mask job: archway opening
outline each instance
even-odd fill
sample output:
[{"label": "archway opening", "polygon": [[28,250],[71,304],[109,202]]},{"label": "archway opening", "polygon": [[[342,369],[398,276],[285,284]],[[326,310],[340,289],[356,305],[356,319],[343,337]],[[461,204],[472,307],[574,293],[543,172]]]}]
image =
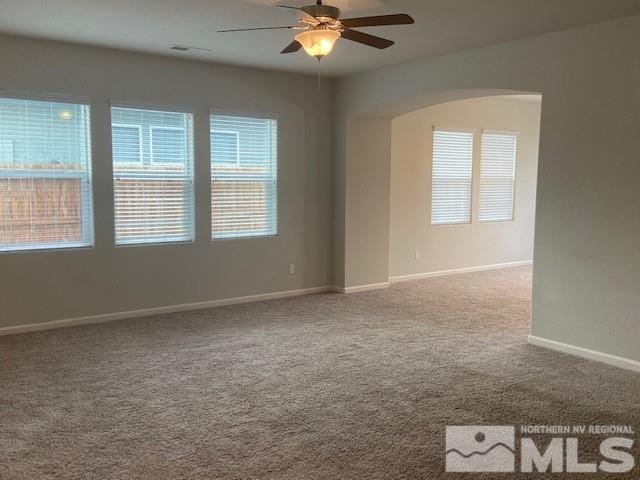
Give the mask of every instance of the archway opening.
[{"label": "archway opening", "polygon": [[[416,98],[400,100],[348,117],[345,136],[344,291],[351,292],[388,287],[392,282],[509,266],[520,266],[528,280],[526,295],[530,301],[533,253],[542,95],[533,91],[485,90],[445,91]],[[434,215],[434,133],[438,130],[467,131],[472,138],[467,160],[466,197],[462,200],[469,215],[452,222],[438,222]],[[513,170],[511,190],[508,177],[502,178],[511,165]],[[515,157],[509,164],[509,146]],[[446,191],[436,201],[442,202],[448,195]],[[454,163],[450,170],[455,174],[458,168]],[[460,188],[450,195],[459,196]],[[483,145],[489,145],[483,154]]]}]

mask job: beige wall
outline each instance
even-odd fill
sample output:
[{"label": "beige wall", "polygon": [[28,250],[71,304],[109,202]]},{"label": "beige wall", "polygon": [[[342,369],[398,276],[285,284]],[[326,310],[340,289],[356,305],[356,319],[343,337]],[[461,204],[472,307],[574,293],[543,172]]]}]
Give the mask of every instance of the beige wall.
[{"label": "beige wall", "polygon": [[[332,160],[331,117],[332,82],[325,79],[319,89],[315,77],[240,68],[104,49],[0,36],[0,90],[54,93],[89,97],[91,105],[95,226],[96,247],[82,250],[0,254],[0,328],[56,320],[321,286],[330,285],[332,270]],[[136,104],[183,108],[194,112],[196,200],[196,240],[193,244],[120,247],[114,246],[109,104],[111,100]],[[239,112],[265,112],[279,116],[279,236],[272,238],[231,240],[212,243],[210,239],[209,150],[209,107]],[[297,274],[289,275],[289,263],[297,264]]]},{"label": "beige wall", "polygon": [[[375,251],[382,256],[388,256],[389,249],[390,187],[390,165],[388,161],[391,149],[390,119],[370,117],[354,117],[349,120],[348,128],[349,136],[357,141],[350,143],[349,156],[359,160],[349,165],[347,175],[352,180],[351,184],[352,188],[347,192],[347,202],[350,207],[346,212],[349,224],[355,226],[350,231],[347,241],[350,245],[367,247],[349,249],[342,267],[348,287],[366,284],[388,283],[389,275],[389,262],[369,263],[368,253]],[[371,230],[366,226],[372,226],[376,231]],[[374,137],[376,141],[370,141]]]},{"label": "beige wall", "polygon": [[[536,177],[537,171],[540,116],[540,96],[531,96],[529,101],[510,97],[488,97],[451,102],[419,110],[400,116],[392,120],[390,245],[389,254],[390,276],[395,277],[446,270],[532,260],[533,252]],[[471,224],[446,226],[432,226],[430,221],[432,156],[432,131],[433,127],[472,129],[476,131],[474,158],[474,179]],[[514,222],[482,223],[477,222],[479,193],[478,180],[480,143],[479,136],[482,129],[513,131],[519,132],[514,213]],[[416,252],[420,252],[420,258],[416,259]]]},{"label": "beige wall", "polygon": [[[640,137],[640,16],[636,16],[432,59],[411,62],[341,79],[337,84],[335,107],[335,172],[337,189],[333,211],[346,213],[335,216],[334,239],[335,256],[349,258],[350,250],[359,249],[355,275],[362,284],[379,282],[380,263],[389,261],[380,251],[381,240],[356,244],[348,238],[375,238],[389,219],[372,217],[369,222],[354,222],[350,213],[352,207],[366,205],[367,195],[388,194],[352,185],[358,180],[349,173],[366,167],[366,160],[350,153],[358,150],[345,127],[349,118],[368,115],[393,117],[419,107],[441,103],[443,97],[474,97],[481,90],[543,93],[534,254],[532,335],[640,362],[640,256],[637,249],[640,236],[640,196],[638,192]],[[367,136],[368,149],[376,151],[377,136]],[[379,149],[384,150],[387,141],[382,135]],[[376,179],[371,185],[383,184],[384,179]],[[337,271],[336,282],[345,281]]]}]

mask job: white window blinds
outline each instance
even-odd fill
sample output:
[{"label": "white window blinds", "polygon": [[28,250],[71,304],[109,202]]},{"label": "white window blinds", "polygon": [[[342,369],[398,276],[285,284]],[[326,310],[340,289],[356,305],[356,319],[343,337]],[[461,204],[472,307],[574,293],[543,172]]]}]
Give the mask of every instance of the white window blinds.
[{"label": "white window blinds", "polygon": [[473,132],[446,130],[435,129],[433,133],[432,197],[432,206],[431,217],[432,225],[441,225],[470,223],[471,217],[471,202],[472,180],[473,148],[474,136]]},{"label": "white window blinds", "polygon": [[277,123],[275,119],[214,115],[210,119],[211,135],[212,221],[212,237],[218,239],[276,235],[277,231]]},{"label": "white window blinds", "polygon": [[131,108],[113,107],[111,111],[112,117],[112,133],[115,223],[115,236],[117,245],[192,241],[194,237],[193,140],[192,114]]},{"label": "white window blinds", "polygon": [[93,244],[93,236],[89,105],[7,98],[0,98],[0,251],[24,250],[89,246]]},{"label": "white window blinds", "polygon": [[513,133],[496,133],[486,132],[482,134],[481,153],[479,222],[496,222],[513,220],[514,214],[514,198],[517,146],[518,135]]}]

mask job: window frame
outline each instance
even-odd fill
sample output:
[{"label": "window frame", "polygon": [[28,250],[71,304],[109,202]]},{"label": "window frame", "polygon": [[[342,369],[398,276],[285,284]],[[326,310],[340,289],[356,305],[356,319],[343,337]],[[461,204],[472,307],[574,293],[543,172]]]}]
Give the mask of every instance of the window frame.
[{"label": "window frame", "polygon": [[[478,224],[486,225],[495,224],[507,224],[516,222],[517,181],[518,177],[518,166],[521,132],[514,130],[480,129],[479,134],[478,171],[478,207],[477,220]],[[513,182],[512,207],[511,218],[502,220],[480,220],[481,194],[482,168],[482,154],[483,138],[484,134],[511,136],[516,137]]]},{"label": "window frame", "polygon": [[[34,253],[54,253],[64,251],[83,251],[95,249],[96,243],[95,236],[95,196],[93,179],[94,161],[92,140],[93,136],[92,127],[92,109],[90,97],[52,93],[37,93],[26,91],[7,90],[0,92],[0,99],[9,99],[30,102],[48,102],[54,104],[63,104],[80,106],[85,108],[83,125],[84,141],[86,148],[86,170],[55,170],[41,169],[37,179],[55,178],[62,179],[78,179],[80,183],[80,199],[88,198],[88,203],[80,200],[81,220],[81,234],[82,240],[78,242],[54,243],[41,243],[36,246],[25,244],[19,244],[13,245],[9,248],[0,247],[0,255],[10,255]],[[1,170],[7,174],[3,178],[29,179],[34,177],[26,173],[27,169],[10,168]],[[15,141],[11,141],[11,149],[15,156]]]},{"label": "window frame", "polygon": [[[115,209],[116,196],[115,181],[117,177],[130,179],[147,178],[140,172],[117,175],[113,158],[113,151],[111,156],[112,170],[112,200],[113,214],[112,218],[113,232],[113,245],[118,249],[123,248],[156,247],[195,244],[197,237],[196,172],[195,141],[195,125],[196,115],[193,110],[171,105],[141,104],[126,102],[111,101],[109,108],[110,119],[113,118],[113,109],[125,109],[164,113],[184,114],[190,123],[181,127],[166,127],[159,125],[149,125],[149,162],[145,164],[143,155],[140,166],[179,165],[179,163],[159,162],[153,162],[151,129],[156,127],[179,130],[186,136],[185,152],[191,164],[187,166],[188,182],[190,186],[191,200],[191,211],[189,217],[189,221],[191,229],[191,238],[183,240],[149,241],[142,241],[137,236],[135,241],[118,242],[117,233],[117,221]],[[111,120],[109,127],[111,132],[113,124]],[[141,138],[141,148],[143,149],[142,136]],[[116,122],[116,126],[123,124]],[[178,174],[177,178],[184,178]],[[130,162],[128,165],[137,165]]]},{"label": "window frame", "polygon": [[[150,156],[149,165],[180,165],[180,162],[174,162],[156,161],[154,158],[154,131],[158,130],[180,132],[186,136],[187,134],[184,127],[161,126],[155,125],[149,125],[149,148]],[[188,138],[184,145],[186,155],[190,155],[189,154]],[[195,169],[195,157],[196,156],[192,155],[194,164],[191,169]],[[170,112],[173,113],[185,113],[183,112]],[[193,116],[192,119],[193,122]]]},{"label": "window frame", "polygon": [[[431,133],[431,160],[430,193],[428,217],[428,223],[431,228],[455,228],[473,225],[474,221],[473,209],[474,203],[474,198],[476,190],[475,180],[475,161],[477,144],[477,129],[471,128],[453,127],[433,125]],[[451,223],[433,223],[433,181],[435,142],[435,133],[439,131],[443,132],[471,134],[472,138],[471,153],[470,179],[469,198],[469,210],[468,221]]]},{"label": "window frame", "polygon": [[[210,208],[209,223],[210,227],[209,236],[211,243],[249,240],[272,239],[280,236],[280,195],[279,186],[281,162],[280,161],[280,138],[281,134],[280,123],[280,115],[272,112],[264,112],[214,108],[210,108],[208,117],[210,150],[209,151],[209,195],[210,199],[209,204]],[[271,120],[275,122],[276,129],[275,148],[275,168],[271,169],[276,173],[257,175],[257,178],[262,179],[266,182],[271,181],[275,194],[275,201],[273,202],[275,227],[274,232],[266,234],[257,234],[241,235],[218,237],[214,236],[213,217],[213,185],[215,181],[213,173],[213,150],[211,142],[213,132],[216,131],[234,133],[238,133],[238,156],[236,165],[240,166],[240,133],[232,130],[220,129],[212,129],[212,120],[214,116],[249,118],[257,120]],[[234,175],[229,175],[230,179]]]},{"label": "window frame", "polygon": [[[128,128],[132,128],[138,130],[138,146],[139,162],[116,162],[120,164],[140,165],[144,165],[143,144],[143,139],[142,126],[133,124],[119,123],[111,123],[110,130],[111,128],[112,143],[113,145],[113,127]],[[113,156],[113,151],[112,154],[112,162],[115,163]]]},{"label": "window frame", "polygon": [[212,143],[214,133],[220,133],[234,135],[236,143],[236,148],[235,161],[231,164],[238,166],[240,165],[240,132],[232,130],[210,129],[210,139],[211,155],[211,159],[213,159],[213,141]]}]

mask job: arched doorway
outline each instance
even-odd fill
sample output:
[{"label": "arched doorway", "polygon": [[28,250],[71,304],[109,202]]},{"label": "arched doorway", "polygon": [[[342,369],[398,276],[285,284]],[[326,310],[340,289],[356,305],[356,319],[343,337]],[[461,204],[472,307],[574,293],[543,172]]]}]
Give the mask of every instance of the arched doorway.
[{"label": "arched doorway", "polygon": [[336,247],[336,284],[348,292],[388,286],[390,275],[389,261],[390,257],[391,167],[392,124],[394,119],[408,113],[429,107],[462,100],[510,95],[535,96],[539,98],[540,94],[535,92],[500,90],[474,90],[445,91],[397,100],[376,106],[361,113],[349,115],[344,126],[344,137],[337,139],[338,150],[344,145],[344,203],[343,222],[343,232],[338,224]]}]

